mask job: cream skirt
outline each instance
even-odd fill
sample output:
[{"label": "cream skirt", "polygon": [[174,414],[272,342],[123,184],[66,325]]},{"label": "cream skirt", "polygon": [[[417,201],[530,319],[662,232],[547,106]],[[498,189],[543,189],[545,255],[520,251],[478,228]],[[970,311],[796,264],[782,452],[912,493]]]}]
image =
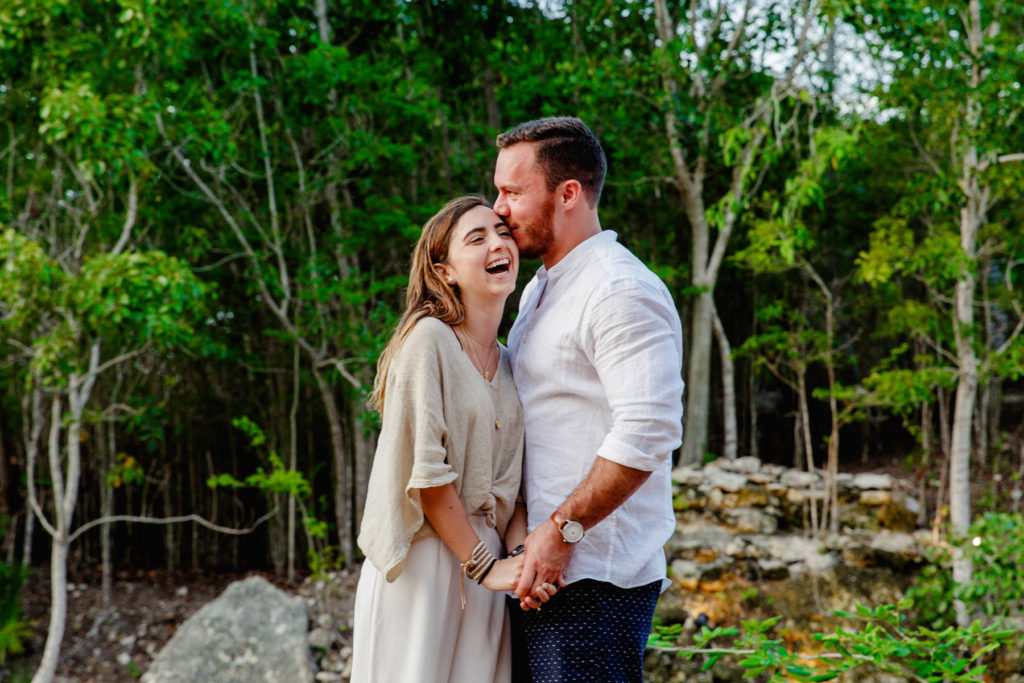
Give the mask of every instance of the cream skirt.
[{"label": "cream skirt", "polygon": [[[462,610],[460,595],[461,575],[459,561],[438,537],[421,539],[412,544],[402,572],[394,582],[388,584],[383,575],[368,561],[363,563],[355,599],[354,614],[352,683],[509,683],[511,679],[511,658],[505,593],[491,591],[468,579],[464,582],[466,605]],[[487,526],[482,516],[470,516],[472,527],[496,556],[501,557],[501,543],[495,530]]]}]

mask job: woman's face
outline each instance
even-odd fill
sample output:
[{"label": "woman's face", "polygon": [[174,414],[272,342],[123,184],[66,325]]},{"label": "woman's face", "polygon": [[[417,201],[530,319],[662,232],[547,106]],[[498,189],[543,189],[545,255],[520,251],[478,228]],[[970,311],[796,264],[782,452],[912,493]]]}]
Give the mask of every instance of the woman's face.
[{"label": "woman's face", "polygon": [[452,231],[448,249],[448,257],[446,262],[437,266],[442,277],[451,285],[458,285],[465,304],[474,300],[495,297],[506,298],[515,288],[519,262],[518,250],[507,224],[488,206],[477,206],[465,213],[460,219]]}]

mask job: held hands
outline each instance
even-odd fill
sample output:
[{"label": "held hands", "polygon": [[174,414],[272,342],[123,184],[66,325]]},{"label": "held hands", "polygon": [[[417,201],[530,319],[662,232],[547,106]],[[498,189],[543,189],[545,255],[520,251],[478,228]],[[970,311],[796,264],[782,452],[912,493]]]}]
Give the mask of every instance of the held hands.
[{"label": "held hands", "polygon": [[515,588],[520,578],[525,558],[522,554],[518,556],[497,560],[482,582],[484,587],[494,591],[509,591]]},{"label": "held hands", "polygon": [[[481,583],[486,588],[496,591],[510,591],[515,588],[521,576],[526,555],[520,555],[506,558],[497,561]],[[552,584],[544,583],[536,588],[531,596],[534,606],[539,608],[540,604],[548,601],[557,592],[558,587]]]},{"label": "held hands", "polygon": [[575,546],[564,542],[554,523],[549,521],[536,528],[525,540],[525,562],[515,591],[520,600],[520,606],[522,610],[538,609],[554,595],[558,588],[565,585],[563,574],[570,561]]}]

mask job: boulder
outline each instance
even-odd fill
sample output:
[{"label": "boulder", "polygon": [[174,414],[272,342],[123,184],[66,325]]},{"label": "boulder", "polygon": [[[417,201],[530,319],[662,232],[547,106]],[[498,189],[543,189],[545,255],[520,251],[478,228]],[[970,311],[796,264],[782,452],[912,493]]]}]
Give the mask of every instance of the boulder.
[{"label": "boulder", "polygon": [[307,631],[308,616],[301,600],[288,596],[261,577],[251,577],[230,585],[219,597],[202,608],[184,623],[154,660],[151,667],[142,678],[143,683],[280,683],[311,683],[313,679],[312,663]]}]

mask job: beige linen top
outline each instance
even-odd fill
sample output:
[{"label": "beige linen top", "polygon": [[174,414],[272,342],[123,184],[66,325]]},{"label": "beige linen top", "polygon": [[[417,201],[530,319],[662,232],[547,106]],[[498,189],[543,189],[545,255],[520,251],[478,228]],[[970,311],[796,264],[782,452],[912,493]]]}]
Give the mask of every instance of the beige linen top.
[{"label": "beige linen top", "polygon": [[485,381],[463,350],[450,325],[429,316],[416,323],[390,365],[382,414],[382,428],[373,462],[358,544],[368,560],[392,582],[400,575],[411,542],[436,534],[421,511],[419,489],[453,483],[467,513],[486,516],[487,523],[503,536],[513,512],[520,485],[523,449],[523,418],[505,347],[500,348],[499,368],[491,382]]}]

